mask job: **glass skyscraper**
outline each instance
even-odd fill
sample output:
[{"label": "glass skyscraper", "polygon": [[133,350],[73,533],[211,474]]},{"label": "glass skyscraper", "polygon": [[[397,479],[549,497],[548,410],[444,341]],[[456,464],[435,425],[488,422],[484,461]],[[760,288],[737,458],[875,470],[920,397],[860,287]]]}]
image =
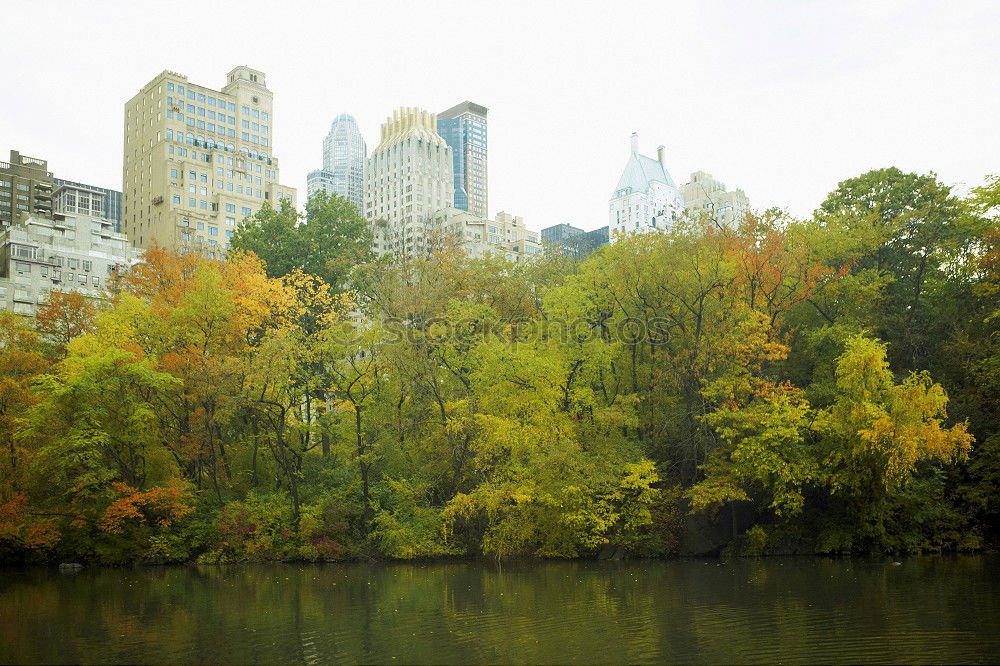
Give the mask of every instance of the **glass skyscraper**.
[{"label": "glass skyscraper", "polygon": [[348,114],[341,114],[333,120],[330,130],[323,143],[323,168],[309,173],[307,177],[307,192],[310,197],[318,189],[323,189],[330,193],[334,193],[346,198],[353,203],[360,213],[364,215],[364,182],[367,151],[366,144],[358,128],[354,117]]},{"label": "glass skyscraper", "polygon": [[438,132],[453,150],[453,169],[455,193],[454,198],[454,207],[488,219],[488,170],[487,147],[487,107],[466,101],[439,114],[437,120]]}]

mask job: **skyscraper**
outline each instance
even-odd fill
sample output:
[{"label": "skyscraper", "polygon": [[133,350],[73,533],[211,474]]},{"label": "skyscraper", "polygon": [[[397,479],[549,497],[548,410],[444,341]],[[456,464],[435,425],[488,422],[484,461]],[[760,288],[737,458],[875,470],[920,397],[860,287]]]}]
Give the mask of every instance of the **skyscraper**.
[{"label": "skyscraper", "polygon": [[346,114],[341,114],[334,119],[323,145],[323,168],[307,175],[307,191],[309,196],[319,189],[342,196],[352,202],[360,213],[364,214],[364,182],[367,151],[366,145],[353,116]]},{"label": "skyscraper", "polygon": [[211,257],[221,256],[238,222],[256,212],[267,201],[277,206],[280,199],[289,199],[294,205],[295,189],[278,183],[278,161],[272,154],[273,144],[272,92],[265,85],[265,73],[243,66],[232,69],[221,92],[189,82],[186,76],[166,70],[158,75],[127,103],[124,110],[123,228],[136,248],[147,248],[154,244],[182,251],[203,250]]},{"label": "skyscraper", "polygon": [[452,149],[438,133],[435,114],[420,109],[406,107],[395,110],[381,127],[381,140],[368,159],[365,174],[365,215],[374,222],[375,237],[373,249],[380,254],[421,254],[432,249],[429,218],[431,214],[452,204],[454,191]]},{"label": "skyscraper", "polygon": [[469,101],[464,102],[438,114],[438,131],[452,149],[453,153],[454,199],[454,207],[484,218],[488,218],[488,166],[487,143],[487,108]]},{"label": "skyscraper", "polygon": [[665,159],[665,149],[662,145],[657,148],[657,160],[640,154],[637,133],[631,135],[631,153],[621,177],[609,202],[609,224],[613,242],[613,233],[641,233],[670,228],[675,220],[684,212],[684,200],[666,168]]}]

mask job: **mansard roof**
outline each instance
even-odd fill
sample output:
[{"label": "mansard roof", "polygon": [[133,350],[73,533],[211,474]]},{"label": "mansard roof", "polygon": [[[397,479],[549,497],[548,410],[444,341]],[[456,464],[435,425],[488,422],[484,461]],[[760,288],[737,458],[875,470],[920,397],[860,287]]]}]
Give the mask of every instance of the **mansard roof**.
[{"label": "mansard roof", "polygon": [[615,189],[615,193],[626,188],[632,191],[647,192],[652,181],[657,181],[672,187],[676,186],[670,175],[659,161],[636,153],[632,153],[620,179]]}]

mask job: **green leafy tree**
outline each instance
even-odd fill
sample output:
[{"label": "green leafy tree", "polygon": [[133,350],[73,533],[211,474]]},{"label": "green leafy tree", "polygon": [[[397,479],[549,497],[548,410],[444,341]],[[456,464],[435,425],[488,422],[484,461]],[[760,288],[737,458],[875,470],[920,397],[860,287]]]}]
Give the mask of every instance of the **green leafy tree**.
[{"label": "green leafy tree", "polygon": [[372,232],[368,222],[349,201],[335,194],[328,195],[324,190],[319,190],[307,201],[304,219],[299,215],[287,199],[282,199],[277,210],[266,202],[254,216],[243,221],[230,242],[234,250],[252,252],[264,260],[269,277],[282,277],[297,269],[320,278],[335,288],[344,287],[354,266],[370,259]]}]

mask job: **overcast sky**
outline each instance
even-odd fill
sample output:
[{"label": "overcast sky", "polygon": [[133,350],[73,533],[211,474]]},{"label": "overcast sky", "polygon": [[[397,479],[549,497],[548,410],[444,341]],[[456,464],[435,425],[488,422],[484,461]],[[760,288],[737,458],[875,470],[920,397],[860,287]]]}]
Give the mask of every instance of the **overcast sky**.
[{"label": "overcast sky", "polygon": [[561,2],[498,0],[483,2],[281,1],[142,2],[7,0],[0,43],[0,160],[11,148],[47,160],[57,176],[121,189],[123,103],[164,68],[186,74],[191,82],[219,89],[231,67],[244,64],[264,71],[274,96],[273,153],[280,161],[282,181],[304,192],[306,172],[320,167],[322,142],[333,117],[343,112],[354,114],[371,149],[376,144],[380,125],[396,106],[417,106],[438,112],[468,98],[489,108],[490,214],[503,210],[523,216],[531,229],[567,221],[589,229],[607,224],[607,202],[628,157],[630,132],[639,132],[641,152],[655,157],[657,144],[665,144],[669,172],[679,185],[698,169],[747,192],[753,207],[781,206],[807,216],[840,180],[886,165],[917,172],[936,171],[944,182],[970,188],[1000,167],[1000,1],[815,1]]}]

